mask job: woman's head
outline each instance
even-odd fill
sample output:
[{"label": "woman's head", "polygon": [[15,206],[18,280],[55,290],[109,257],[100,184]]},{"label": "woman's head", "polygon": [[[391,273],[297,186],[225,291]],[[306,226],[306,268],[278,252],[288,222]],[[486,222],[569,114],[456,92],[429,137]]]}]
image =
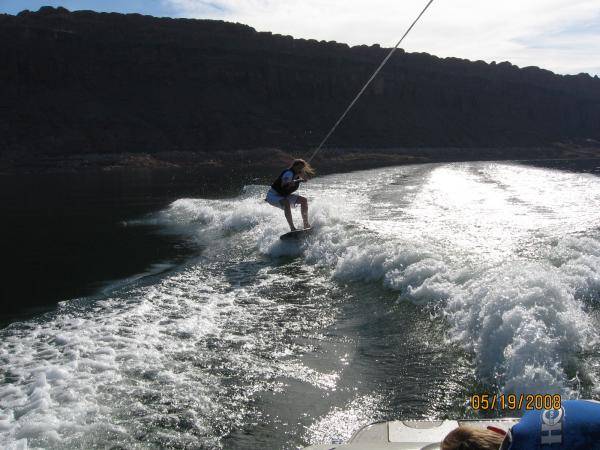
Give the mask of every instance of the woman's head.
[{"label": "woman's head", "polygon": [[303,172],[307,175],[309,176],[313,176],[315,175],[315,171],[311,166],[309,163],[302,159],[295,159],[290,167],[295,173],[299,173]]},{"label": "woman's head", "polygon": [[501,432],[493,431],[488,429],[476,428],[468,426],[462,426],[450,432],[443,440],[441,446],[441,450],[498,450],[502,443],[504,436]]}]

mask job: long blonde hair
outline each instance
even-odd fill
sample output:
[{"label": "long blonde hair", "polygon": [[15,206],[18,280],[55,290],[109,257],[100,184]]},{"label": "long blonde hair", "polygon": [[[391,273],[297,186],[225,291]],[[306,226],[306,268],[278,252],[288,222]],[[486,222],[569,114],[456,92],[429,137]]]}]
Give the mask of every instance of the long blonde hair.
[{"label": "long blonde hair", "polygon": [[289,168],[292,169],[295,165],[300,164],[302,164],[305,174],[309,176],[309,177],[313,177],[316,173],[314,168],[306,161],[303,159],[294,159],[292,163]]},{"label": "long blonde hair", "polygon": [[502,434],[486,429],[476,428],[468,426],[460,426],[449,433],[442,442],[441,446],[441,450],[498,450],[500,447],[504,438]]}]

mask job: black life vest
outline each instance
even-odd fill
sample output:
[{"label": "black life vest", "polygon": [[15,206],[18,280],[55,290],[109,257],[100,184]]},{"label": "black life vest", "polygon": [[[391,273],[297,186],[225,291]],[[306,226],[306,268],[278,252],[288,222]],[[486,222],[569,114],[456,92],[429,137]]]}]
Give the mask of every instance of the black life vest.
[{"label": "black life vest", "polygon": [[297,182],[288,185],[284,187],[282,180],[283,174],[288,171],[292,171],[292,169],[286,169],[281,173],[271,186],[276,192],[283,196],[288,196],[299,188],[299,183]]}]

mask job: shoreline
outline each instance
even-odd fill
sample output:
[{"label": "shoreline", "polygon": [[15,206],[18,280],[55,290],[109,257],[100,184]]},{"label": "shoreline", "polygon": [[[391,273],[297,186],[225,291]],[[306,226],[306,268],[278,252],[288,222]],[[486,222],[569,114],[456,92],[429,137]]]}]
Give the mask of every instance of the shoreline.
[{"label": "shoreline", "polygon": [[[82,174],[139,171],[183,171],[216,174],[237,173],[242,172],[251,176],[258,176],[278,170],[295,157],[306,157],[310,152],[306,150],[294,153],[275,148],[262,148],[249,150],[198,152],[119,153],[115,154],[84,153],[64,155],[30,155],[26,157],[5,154],[0,156],[0,176],[19,175]],[[524,161],[600,159],[600,144],[588,146],[564,144],[544,147],[468,148],[455,147],[443,148],[379,148],[375,149],[345,148],[323,148],[312,162],[320,174],[326,174],[412,164],[482,161]]]}]

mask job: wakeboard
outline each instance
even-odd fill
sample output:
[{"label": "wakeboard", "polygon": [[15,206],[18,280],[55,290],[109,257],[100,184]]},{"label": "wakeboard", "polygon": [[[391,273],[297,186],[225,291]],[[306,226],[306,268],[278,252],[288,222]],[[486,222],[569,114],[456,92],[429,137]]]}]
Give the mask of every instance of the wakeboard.
[{"label": "wakeboard", "polygon": [[281,241],[282,240],[296,240],[304,238],[308,236],[312,233],[312,228],[307,228],[305,229],[300,229],[293,231],[291,231],[280,236]]}]

